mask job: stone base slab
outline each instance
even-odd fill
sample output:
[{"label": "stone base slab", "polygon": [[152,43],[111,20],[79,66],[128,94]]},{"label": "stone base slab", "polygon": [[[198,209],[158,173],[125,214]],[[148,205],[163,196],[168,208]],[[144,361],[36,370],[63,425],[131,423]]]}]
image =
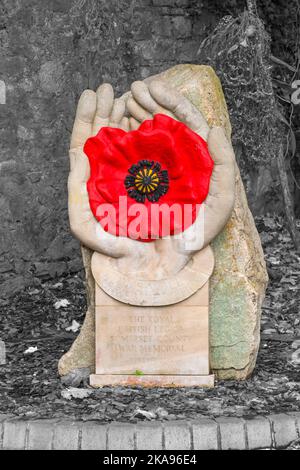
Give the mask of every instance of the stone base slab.
[{"label": "stone base slab", "polygon": [[90,375],[90,384],[92,387],[117,386],[133,386],[156,387],[201,387],[214,388],[214,375],[171,375],[118,375],[96,374]]}]

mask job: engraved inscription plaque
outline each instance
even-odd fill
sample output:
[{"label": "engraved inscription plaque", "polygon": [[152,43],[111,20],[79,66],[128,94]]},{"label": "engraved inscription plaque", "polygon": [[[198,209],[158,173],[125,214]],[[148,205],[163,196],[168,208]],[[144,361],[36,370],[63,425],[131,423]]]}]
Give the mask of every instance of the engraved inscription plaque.
[{"label": "engraved inscription plaque", "polygon": [[210,378],[209,371],[209,363],[208,284],[207,282],[201,289],[188,299],[177,304],[163,307],[150,307],[130,306],[109,297],[100,287],[96,285],[96,375],[91,376],[91,382],[95,387],[100,380],[111,382],[122,383],[122,377],[128,377],[126,383],[132,383],[147,382],[147,377],[151,380],[158,376],[170,376],[174,377],[187,376],[206,376]]}]

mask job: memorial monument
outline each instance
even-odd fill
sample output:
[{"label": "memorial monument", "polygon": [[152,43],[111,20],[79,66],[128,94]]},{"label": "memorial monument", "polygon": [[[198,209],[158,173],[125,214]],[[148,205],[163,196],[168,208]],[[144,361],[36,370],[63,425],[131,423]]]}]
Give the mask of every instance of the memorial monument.
[{"label": "memorial monument", "polygon": [[246,199],[230,140],[230,125],[221,86],[212,69],[206,66],[181,65],[141,82],[134,82],[129,93],[115,100],[112,87],[105,83],[95,92],[86,89],[79,101],[71,140],[69,190],[69,216],[72,233],[81,241],[84,264],[86,269],[89,307],[80,335],[59,363],[59,373],[64,376],[85,370],[91,373],[90,382],[92,386],[118,385],[171,386],[213,386],[214,377],[244,379],[253,371],[259,344],[260,309],[267,281],[266,270],[259,238]]}]

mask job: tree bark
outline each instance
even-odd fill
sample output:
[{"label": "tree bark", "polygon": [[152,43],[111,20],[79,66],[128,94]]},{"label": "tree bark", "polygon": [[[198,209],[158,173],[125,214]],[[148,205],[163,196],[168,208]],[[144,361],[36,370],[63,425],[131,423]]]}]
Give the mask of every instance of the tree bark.
[{"label": "tree bark", "polygon": [[294,209],[293,198],[290,190],[288,178],[287,173],[285,166],[284,153],[282,144],[279,149],[277,160],[277,164],[279,175],[282,191],[284,202],[285,211],[288,224],[288,229],[289,231],[296,249],[298,252],[300,249],[300,239],[299,234],[297,230]]},{"label": "tree bark", "polygon": [[247,0],[247,8],[250,14],[257,16],[258,16],[256,0]]}]

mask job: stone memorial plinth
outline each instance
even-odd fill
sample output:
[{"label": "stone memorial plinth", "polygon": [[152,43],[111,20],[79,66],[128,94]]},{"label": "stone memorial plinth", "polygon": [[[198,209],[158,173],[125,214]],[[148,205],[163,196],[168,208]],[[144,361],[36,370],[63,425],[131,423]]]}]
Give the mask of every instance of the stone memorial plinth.
[{"label": "stone memorial plinth", "polygon": [[[92,263],[92,270],[96,283],[96,290],[95,294],[96,304],[95,337],[96,373],[90,376],[90,384],[95,387],[101,387],[107,385],[180,386],[199,386],[214,387],[214,376],[210,374],[209,355],[209,277],[212,272],[214,264],[213,252],[208,246],[197,260],[195,267],[191,267],[191,273],[195,269],[195,276],[203,285],[192,295],[186,299],[173,305],[153,306],[130,305],[116,300],[110,296],[98,285],[97,281],[101,280],[101,264],[96,254]],[[140,291],[141,301],[143,296]],[[155,300],[155,296],[149,298]]]}]

